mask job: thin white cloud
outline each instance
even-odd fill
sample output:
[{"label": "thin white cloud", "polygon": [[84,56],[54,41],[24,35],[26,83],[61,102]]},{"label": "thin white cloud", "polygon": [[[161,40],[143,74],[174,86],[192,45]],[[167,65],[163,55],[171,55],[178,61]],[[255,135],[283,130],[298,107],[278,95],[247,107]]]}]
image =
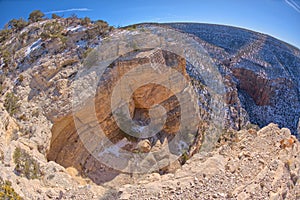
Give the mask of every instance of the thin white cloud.
[{"label": "thin white cloud", "polygon": [[72,8],[70,9],[61,10],[57,10],[46,12],[45,13],[45,14],[49,14],[60,13],[68,12],[81,11],[91,11],[91,9],[85,8]]},{"label": "thin white cloud", "polygon": [[285,2],[299,13],[300,13],[300,6],[293,0],[285,0]]}]

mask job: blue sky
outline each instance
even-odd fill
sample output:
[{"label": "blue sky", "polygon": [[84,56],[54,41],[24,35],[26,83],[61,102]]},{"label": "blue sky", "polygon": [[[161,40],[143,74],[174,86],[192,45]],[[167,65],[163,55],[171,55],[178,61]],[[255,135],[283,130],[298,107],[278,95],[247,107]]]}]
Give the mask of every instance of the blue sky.
[{"label": "blue sky", "polygon": [[53,0],[49,1],[27,0],[0,0],[0,26],[3,27],[6,22],[13,18],[27,18],[29,14],[32,10],[38,9],[46,13],[48,17],[51,17],[51,12],[57,12],[58,15],[68,16],[73,13],[80,17],[87,16],[94,20],[98,19],[102,19],[115,26],[121,26],[143,22],[200,22],[230,25],[249,29],[268,34],[280,39],[300,48],[300,0],[183,0],[146,0],[112,0],[108,1],[94,0]]}]

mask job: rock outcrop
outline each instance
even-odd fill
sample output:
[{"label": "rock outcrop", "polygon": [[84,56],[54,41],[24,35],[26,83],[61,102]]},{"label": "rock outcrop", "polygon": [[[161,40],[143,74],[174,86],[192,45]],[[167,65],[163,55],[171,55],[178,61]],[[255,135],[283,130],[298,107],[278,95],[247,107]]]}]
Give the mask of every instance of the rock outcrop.
[{"label": "rock outcrop", "polygon": [[[105,22],[98,24],[75,18],[43,20],[30,24],[20,31],[14,32],[1,42],[0,77],[0,196],[3,188],[14,188],[15,192],[25,199],[105,199],[188,198],[193,199],[206,198],[232,199],[259,198],[264,199],[299,199],[300,173],[299,142],[289,131],[296,136],[300,112],[299,89],[300,51],[289,45],[265,35],[231,27],[202,24],[142,24],[133,28],[112,30]],[[213,116],[213,100],[209,87],[193,67],[189,60],[166,50],[136,48],[131,52],[119,57],[110,64],[97,86],[96,95],[92,102],[85,102],[87,106],[74,112],[72,105],[76,76],[84,61],[94,47],[101,45],[104,37],[111,35],[125,34],[132,35],[149,31],[156,26],[173,28],[182,31],[185,36],[193,38],[207,53],[220,74],[225,90],[222,101],[225,105],[220,122],[211,123]],[[197,95],[196,101],[186,98],[184,102],[179,102],[176,96],[183,93],[187,87],[183,87],[175,92],[159,84],[150,83],[142,86],[133,91],[129,105],[130,118],[138,125],[143,126],[154,123],[150,115],[160,116],[163,108],[166,114],[166,120],[161,131],[157,135],[137,139],[120,128],[114,117],[110,102],[113,94],[113,89],[126,74],[138,66],[152,64],[148,57],[154,54],[159,57],[161,63],[181,74]],[[149,174],[138,174],[122,173],[95,158],[80,138],[81,133],[89,132],[99,125],[110,142],[135,155],[149,154],[159,152],[154,159],[146,158],[145,163],[155,165],[173,153],[171,148],[161,152],[177,134],[180,126],[181,110],[180,103],[189,103],[198,110],[200,119],[195,132],[187,132],[186,136],[190,143],[186,151],[173,162]],[[220,127],[211,127],[216,124],[223,128],[221,138],[212,138],[209,134]],[[89,134],[90,147],[98,142],[97,138]],[[209,148],[205,142],[210,139],[218,141]],[[95,108],[96,120],[91,118],[91,108]],[[192,122],[197,118],[191,114],[185,120]],[[141,73],[141,79],[147,79],[149,74]],[[168,77],[161,77],[161,82],[168,81]],[[171,83],[181,85],[181,81]],[[267,125],[272,121],[280,126],[273,124]],[[149,109],[156,111],[151,114]],[[142,130],[135,131],[143,134]]]},{"label": "rock outcrop", "polygon": [[[144,51],[136,51],[128,55],[124,55],[113,63],[103,74],[98,86],[96,95],[91,103],[77,111],[65,116],[54,122],[52,129],[52,137],[49,150],[47,154],[47,158],[60,164],[66,167],[74,167],[79,171],[83,173],[99,184],[107,181],[115,177],[118,172],[107,167],[100,162],[87,151],[81,140],[86,131],[93,131],[95,124],[99,123],[100,127],[108,139],[115,144],[124,143],[122,148],[130,152],[147,152],[154,151],[164,146],[168,145],[168,141],[173,139],[175,134],[180,130],[180,105],[175,93],[168,88],[161,85],[150,83],[142,86],[135,90],[131,98],[129,110],[130,115],[134,122],[142,127],[148,124],[155,119],[150,119],[148,112],[152,106],[159,105],[163,106],[166,113],[166,121],[162,130],[153,136],[142,136],[143,132],[136,132],[136,134],[141,134],[140,138],[125,133],[118,125],[112,113],[113,109],[111,105],[112,94],[118,82],[127,74],[131,71],[140,66],[150,64],[149,57],[153,54],[159,54],[167,67],[177,71],[189,82],[190,81],[185,69],[186,64],[184,59],[169,52],[158,50],[148,50]],[[174,88],[179,88],[178,93],[182,93],[187,87],[177,86],[173,84],[183,84],[176,80],[172,80],[167,76],[161,76],[160,82],[171,82]],[[145,80],[149,79],[150,73],[139,69],[139,80]],[[95,109],[96,118],[92,121],[90,116],[92,111],[91,104]],[[97,146],[98,139],[94,138],[94,142],[90,141],[89,145],[93,146]],[[185,120],[192,121],[195,116],[191,115]],[[195,131],[195,140],[202,136]],[[166,155],[159,155],[160,158],[167,157],[169,152],[165,152]],[[156,78],[154,73],[151,79],[155,80]],[[74,117],[77,122],[77,128],[74,122]],[[158,123],[163,119],[158,118]],[[194,147],[199,150],[199,145]],[[168,60],[173,60],[169,64]],[[191,99],[186,99],[186,101],[191,101]],[[106,179],[104,173],[108,175]],[[182,106],[185,103],[181,102]],[[161,161],[158,158],[157,162]],[[192,139],[191,144],[194,143]]]}]

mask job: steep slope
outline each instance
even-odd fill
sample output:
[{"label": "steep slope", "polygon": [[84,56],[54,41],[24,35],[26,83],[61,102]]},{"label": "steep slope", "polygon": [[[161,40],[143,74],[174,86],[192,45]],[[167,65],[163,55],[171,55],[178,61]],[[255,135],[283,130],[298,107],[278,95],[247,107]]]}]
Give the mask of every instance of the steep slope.
[{"label": "steep slope", "polygon": [[288,127],[296,135],[300,113],[300,101],[299,97],[300,85],[300,50],[292,46],[267,35],[243,29],[226,26],[205,24],[185,23],[172,23],[166,25],[196,37],[200,43],[214,60],[223,76],[230,76],[231,81],[235,88],[228,88],[228,90],[237,89],[238,97],[230,97],[237,99],[228,105],[233,107],[238,110],[241,109],[234,104],[240,103],[242,107],[246,110],[252,123],[257,124],[261,127],[266,125],[271,122],[277,123],[281,127]]}]

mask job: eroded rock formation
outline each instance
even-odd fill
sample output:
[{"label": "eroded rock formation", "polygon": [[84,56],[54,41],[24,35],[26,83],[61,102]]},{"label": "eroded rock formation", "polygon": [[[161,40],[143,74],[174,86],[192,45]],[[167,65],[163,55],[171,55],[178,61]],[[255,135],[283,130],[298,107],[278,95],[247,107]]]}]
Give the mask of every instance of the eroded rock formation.
[{"label": "eroded rock formation", "polygon": [[[168,146],[168,141],[173,139],[175,134],[180,130],[180,123],[190,124],[189,123],[180,121],[180,105],[176,96],[188,87],[183,85],[179,80],[172,80],[167,76],[161,76],[159,82],[167,84],[167,82],[177,89],[177,93],[162,85],[151,83],[146,84],[134,90],[129,105],[130,116],[134,122],[142,127],[147,125],[155,119],[150,119],[149,111],[152,106],[159,105],[163,107],[166,113],[166,121],[161,131],[152,137],[143,137],[142,132],[140,138],[132,136],[120,129],[112,112],[115,108],[111,108],[112,95],[117,85],[121,79],[131,71],[141,66],[146,65],[146,71],[138,71],[140,80],[148,80],[151,73],[147,72],[147,68],[151,68],[151,61],[149,57],[154,54],[161,56],[160,60],[164,60],[163,64],[179,73],[185,78],[187,83],[191,81],[185,69],[186,64],[184,59],[169,52],[158,50],[146,50],[144,51],[136,51],[123,56],[114,62],[104,73],[98,85],[96,96],[87,106],[82,108],[78,111],[57,120],[54,124],[52,130],[52,137],[49,151],[47,155],[48,159],[56,162],[66,167],[75,167],[78,171],[83,173],[88,176],[97,183],[105,182],[109,181],[106,177],[114,178],[117,171],[111,169],[100,162],[86,150],[79,135],[83,135],[87,132],[93,132],[95,124],[99,124],[104,133],[109,140],[115,144],[121,142],[125,142],[122,148],[131,152],[147,152],[156,151],[164,146]],[[201,134],[198,134],[198,129],[193,133],[186,133],[194,136],[189,143],[196,145],[193,149],[199,149],[201,144],[193,142],[202,138]],[[94,137],[88,145],[97,145],[98,140]],[[92,111],[93,105],[95,108],[96,119],[91,119]],[[184,119],[192,122],[196,116],[193,116],[191,111],[190,118]],[[168,157],[169,151],[164,156],[160,155],[161,158]],[[156,80],[155,73],[151,79]],[[162,121],[162,118],[157,118],[158,122]],[[192,99],[186,98],[189,103]],[[95,131],[95,137],[97,137],[97,131]],[[78,125],[74,124],[75,119]],[[180,102],[182,105],[186,102]],[[117,105],[119,108],[123,105]],[[97,177],[101,177],[100,181]],[[123,91],[116,91],[120,93]]]},{"label": "eroded rock formation", "polygon": [[[224,123],[226,128],[218,142],[218,149],[210,153],[203,153],[202,137],[209,138],[206,131],[212,123],[212,95],[199,74],[195,72],[188,60],[166,51],[146,49],[138,49],[120,57],[105,72],[103,80],[99,82],[96,98],[89,106],[96,108],[96,120],[91,118],[91,109],[87,107],[74,113],[72,109],[72,94],[75,78],[85,57],[94,46],[101,45],[103,35],[109,31],[100,30],[94,23],[83,24],[79,18],[46,20],[42,22],[33,23],[1,42],[0,77],[1,88],[0,105],[0,185],[5,180],[9,180],[16,192],[26,199],[88,199],[105,197],[113,199],[122,198],[136,199],[138,194],[142,198],[157,196],[159,199],[169,195],[180,198],[187,197],[198,199],[201,191],[208,198],[250,198],[253,193],[265,198],[299,198],[299,142],[284,127],[289,127],[295,136],[299,117],[299,64],[300,50],[268,36],[250,31],[230,27],[202,24],[167,24],[193,38],[205,49],[221,75],[225,88],[224,98],[219,101],[225,102],[224,117],[219,123]],[[192,104],[198,106],[200,117],[198,131],[191,134],[193,141],[189,151],[178,160],[181,162],[168,163],[168,167],[160,172],[170,172],[164,175],[157,173],[146,175],[137,175],[123,174],[99,161],[89,152],[78,135],[78,130],[93,130],[95,123],[100,124],[106,136],[114,144],[124,144],[122,148],[134,153],[148,153],[158,151],[167,146],[178,130],[181,108],[176,97],[181,91],[174,92],[158,84],[147,84],[138,88],[133,92],[129,105],[130,118],[139,125],[147,125],[151,123],[149,109],[158,104],[166,110],[167,118],[162,131],[154,137],[139,139],[126,135],[116,123],[110,108],[110,102],[112,89],[124,74],[140,65],[150,63],[148,55],[156,52],[162,63],[180,73],[192,86],[199,99]],[[137,26],[137,30],[116,30],[108,34],[137,34],[139,30],[146,31],[150,27],[163,25],[148,24]],[[42,37],[49,26],[62,26],[62,32],[52,37]],[[9,113],[3,105],[12,93],[19,99],[8,103],[17,111]],[[279,129],[274,123],[257,132],[249,122],[263,127],[271,122],[279,123]],[[145,185],[145,193],[140,194],[140,184]],[[79,128],[76,120],[79,114],[82,120]],[[91,145],[98,141],[90,134]],[[159,154],[161,160],[171,151]],[[110,190],[110,188],[117,188],[126,184],[119,190]],[[187,160],[194,152],[195,158]],[[25,155],[26,161],[22,160],[20,155]],[[187,165],[179,165],[187,161]],[[249,168],[253,162],[255,167]],[[167,184],[171,189],[164,188]]]}]

